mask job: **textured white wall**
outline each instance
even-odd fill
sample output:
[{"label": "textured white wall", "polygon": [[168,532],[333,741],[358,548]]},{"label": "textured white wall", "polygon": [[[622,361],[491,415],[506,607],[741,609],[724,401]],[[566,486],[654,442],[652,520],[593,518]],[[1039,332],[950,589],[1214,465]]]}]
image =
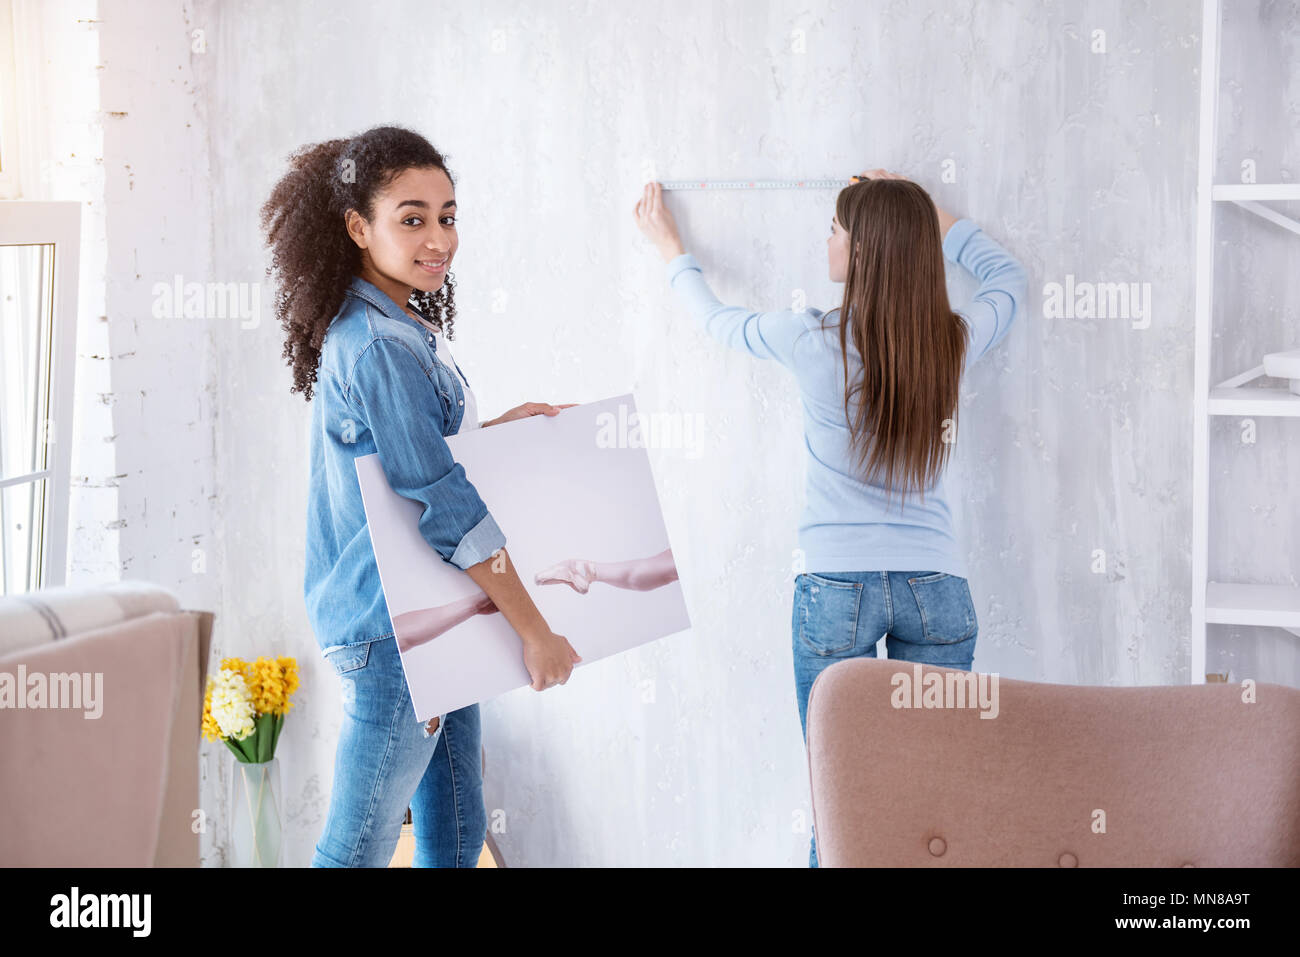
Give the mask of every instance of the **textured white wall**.
[{"label": "textured white wall", "polygon": [[[457,354],[488,417],[525,400],[583,402],[634,389],[643,409],[704,416],[704,451],[650,450],[694,630],[583,670],[560,692],[518,691],[484,705],[488,808],[510,864],[803,865],[807,857],[808,779],[792,685],[789,619],[802,472],[798,397],[781,369],[725,351],[694,328],[665,288],[661,261],[639,241],[630,214],[644,177],[838,175],[877,165],[911,174],[951,211],[972,217],[1027,264],[1033,294],[1050,281],[1151,282],[1153,321],[1044,319],[1036,302],[1003,345],[967,379],[955,471],[981,629],[974,667],[1016,677],[1087,684],[1177,684],[1188,680],[1194,206],[1200,4],[979,2],[507,3],[200,2],[191,7],[105,3],[105,56],[131,114],[104,134],[111,199],[127,204],[111,236],[109,319],[141,352],[117,386],[116,423],[129,573],[181,586],[191,605],[216,608],[219,654],[297,654],[306,682],[282,740],[289,865],[306,864],[327,808],[339,711],[337,682],[318,659],[301,598],[308,406],[289,390],[275,323],[137,321],[140,286],[182,272],[221,282],[259,280],[264,264],[256,213],[293,147],[390,121],[414,126],[450,156],[461,202]],[[785,308],[799,289],[823,309],[837,304],[824,264],[832,195],[720,194],[672,197],[686,241],[724,301]],[[1296,177],[1297,3],[1234,4],[1225,29],[1224,176],[1246,155],[1258,158],[1261,181]],[[1295,584],[1300,546],[1278,533],[1296,526],[1297,421],[1260,422],[1258,445],[1237,449],[1223,424],[1212,572]],[[1264,349],[1296,345],[1294,237],[1230,210],[1220,213],[1218,376],[1255,364]],[[1278,631],[1216,629],[1209,661],[1296,685],[1296,640]],[[204,804],[219,822],[204,844],[209,863],[221,863],[225,751],[207,748]],[[212,550],[206,577],[189,572],[192,541]],[[974,284],[955,272],[949,290],[959,304]],[[205,30],[207,53],[190,52],[193,28]],[[1105,53],[1092,52],[1093,30],[1105,30]],[[1106,572],[1093,573],[1094,550],[1105,549]]]}]

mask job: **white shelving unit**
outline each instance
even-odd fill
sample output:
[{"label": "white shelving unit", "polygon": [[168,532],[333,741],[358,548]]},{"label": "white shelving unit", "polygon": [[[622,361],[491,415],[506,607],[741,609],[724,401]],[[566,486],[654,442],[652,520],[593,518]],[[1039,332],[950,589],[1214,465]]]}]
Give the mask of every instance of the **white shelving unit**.
[{"label": "white shelving unit", "polygon": [[1220,0],[1203,0],[1203,11],[1197,229],[1194,401],[1193,518],[1191,682],[1204,683],[1207,654],[1207,624],[1228,624],[1282,627],[1300,636],[1300,587],[1246,583],[1211,582],[1208,578],[1209,435],[1211,416],[1300,416],[1300,395],[1284,388],[1249,385],[1261,372],[1257,369],[1212,386],[1210,380],[1212,334],[1215,212],[1219,204],[1231,203],[1285,229],[1300,234],[1300,222],[1262,204],[1271,201],[1300,200],[1300,184],[1214,184],[1219,83],[1219,43],[1222,14]]}]

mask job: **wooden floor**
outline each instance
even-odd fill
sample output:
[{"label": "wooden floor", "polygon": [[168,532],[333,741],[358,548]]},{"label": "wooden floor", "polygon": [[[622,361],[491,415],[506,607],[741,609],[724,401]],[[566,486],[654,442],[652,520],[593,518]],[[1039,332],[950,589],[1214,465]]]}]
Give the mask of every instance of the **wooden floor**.
[{"label": "wooden floor", "polygon": [[[414,854],[414,838],[409,807],[397,846],[389,867],[411,867]],[[490,833],[481,850],[476,868],[502,868],[506,866]],[[481,750],[481,773],[486,775],[487,765],[486,748]]]},{"label": "wooden floor", "polygon": [[[413,825],[404,823],[395,853],[389,865],[391,867],[411,867],[414,851],[414,844]],[[485,843],[482,849],[476,866],[480,868],[495,868],[499,866],[489,843]]]}]

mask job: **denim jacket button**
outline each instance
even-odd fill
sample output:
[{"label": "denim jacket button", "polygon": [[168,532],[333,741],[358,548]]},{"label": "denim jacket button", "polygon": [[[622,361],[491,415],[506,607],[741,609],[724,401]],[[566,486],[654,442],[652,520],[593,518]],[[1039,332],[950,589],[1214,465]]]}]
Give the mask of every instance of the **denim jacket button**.
[{"label": "denim jacket button", "polygon": [[458,404],[461,405],[463,405],[464,404],[463,399],[462,400],[458,400]]}]

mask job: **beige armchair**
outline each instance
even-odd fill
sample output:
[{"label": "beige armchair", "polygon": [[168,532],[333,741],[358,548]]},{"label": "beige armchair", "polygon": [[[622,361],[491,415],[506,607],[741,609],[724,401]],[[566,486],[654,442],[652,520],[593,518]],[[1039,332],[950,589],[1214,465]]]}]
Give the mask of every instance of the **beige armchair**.
[{"label": "beige armchair", "polygon": [[[1252,704],[1241,685],[1093,687],[998,679],[996,717],[982,718],[992,708],[966,707],[918,707],[912,686],[919,671],[923,688],[930,674],[966,676],[970,673],[885,659],[859,658],[836,663],[818,676],[811,691],[807,714],[810,781],[819,866],[1076,866],[1161,867],[1300,866],[1300,690],[1273,684],[1257,684]],[[905,690],[912,707],[897,707]],[[934,699],[953,705],[954,696]]]},{"label": "beige armchair", "polygon": [[167,591],[139,582],[90,588],[59,588],[0,598],[0,681],[23,701],[6,702],[0,720],[0,866],[197,866],[199,862],[198,763],[203,696],[213,620],[211,612],[182,610]]}]

